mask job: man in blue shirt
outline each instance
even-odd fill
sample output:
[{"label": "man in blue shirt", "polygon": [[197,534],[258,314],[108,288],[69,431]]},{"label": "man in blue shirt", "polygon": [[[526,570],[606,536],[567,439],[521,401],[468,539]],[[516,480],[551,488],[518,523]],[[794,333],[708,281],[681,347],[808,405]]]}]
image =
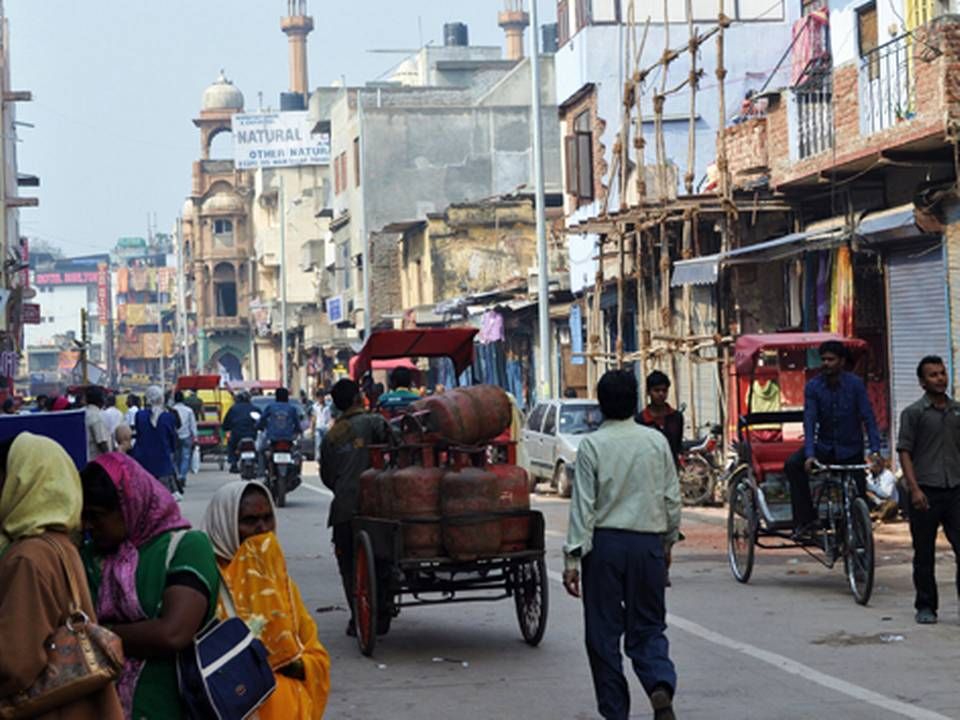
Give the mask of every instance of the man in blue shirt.
[{"label": "man in blue shirt", "polygon": [[[875,418],[862,380],[854,374],[843,370],[847,354],[845,346],[839,341],[831,340],[820,345],[821,373],[806,384],[804,407],[804,448],[788,458],[784,469],[790,483],[795,535],[803,536],[817,523],[809,485],[809,476],[817,462],[825,464],[853,465],[863,463],[864,453],[863,430],[866,426],[871,453],[879,459],[880,439]],[[864,479],[862,473],[858,477],[859,493],[864,494]]]},{"label": "man in blue shirt", "polygon": [[258,424],[258,429],[264,431],[266,442],[270,443],[277,440],[286,440],[291,441],[301,433],[300,417],[296,407],[289,403],[289,390],[281,387],[276,390],[275,401],[266,407]]}]

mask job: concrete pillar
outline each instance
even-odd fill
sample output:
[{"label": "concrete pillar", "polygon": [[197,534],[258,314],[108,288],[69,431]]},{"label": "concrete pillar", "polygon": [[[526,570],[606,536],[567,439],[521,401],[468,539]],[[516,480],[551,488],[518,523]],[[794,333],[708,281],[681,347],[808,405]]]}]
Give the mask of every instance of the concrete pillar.
[{"label": "concrete pillar", "polygon": [[281,24],[282,31],[287,35],[289,43],[290,91],[304,96],[308,95],[307,44],[307,36],[314,28],[313,18],[305,15],[283,17]]},{"label": "concrete pillar", "polygon": [[951,381],[953,394],[960,392],[960,333],[956,332],[960,325],[960,203],[945,206],[946,224],[944,230],[944,253],[945,257],[948,307],[948,337],[951,356],[947,361],[952,374]]},{"label": "concrete pillar", "polygon": [[510,3],[505,11],[500,13],[498,17],[498,24],[504,31],[506,38],[506,55],[508,60],[517,61],[524,59],[524,33],[530,22],[529,14],[523,11],[517,3]]}]

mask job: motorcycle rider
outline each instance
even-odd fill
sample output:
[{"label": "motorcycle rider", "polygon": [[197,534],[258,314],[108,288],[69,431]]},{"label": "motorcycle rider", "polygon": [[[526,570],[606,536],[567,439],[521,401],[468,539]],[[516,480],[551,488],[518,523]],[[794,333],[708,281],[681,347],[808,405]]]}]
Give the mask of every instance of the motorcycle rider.
[{"label": "motorcycle rider", "polygon": [[283,440],[292,442],[300,435],[302,427],[300,415],[297,408],[289,402],[289,391],[282,387],[275,391],[275,401],[266,407],[257,425],[257,429],[264,432],[264,449],[269,450],[273,442]]},{"label": "motorcycle rider", "polygon": [[238,444],[243,437],[255,438],[257,433],[257,422],[252,413],[256,413],[256,407],[251,403],[249,393],[240,390],[234,397],[234,404],[227,413],[223,422],[223,430],[230,433],[227,448],[229,467],[229,473],[239,473],[238,462]]}]

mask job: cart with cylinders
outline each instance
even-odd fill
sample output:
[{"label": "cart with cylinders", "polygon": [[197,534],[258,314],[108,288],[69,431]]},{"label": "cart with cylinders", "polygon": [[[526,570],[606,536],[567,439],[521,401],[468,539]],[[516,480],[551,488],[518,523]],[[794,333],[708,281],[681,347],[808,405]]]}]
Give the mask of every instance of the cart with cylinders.
[{"label": "cart with cylinders", "polygon": [[[371,449],[372,467],[360,477],[359,515],[353,520],[354,544],[353,605],[358,644],[365,656],[374,653],[378,635],[385,635],[401,609],[417,606],[513,599],[521,635],[533,647],[542,640],[546,627],[548,598],[543,515],[530,507],[527,472],[516,465],[516,443],[501,438],[512,419],[512,406],[504,390],[491,385],[456,388],[415,402],[392,420],[395,442]],[[449,357],[458,376],[472,363],[474,329],[380,331],[371,336],[354,364],[355,376],[363,375],[373,360],[406,357]]]}]

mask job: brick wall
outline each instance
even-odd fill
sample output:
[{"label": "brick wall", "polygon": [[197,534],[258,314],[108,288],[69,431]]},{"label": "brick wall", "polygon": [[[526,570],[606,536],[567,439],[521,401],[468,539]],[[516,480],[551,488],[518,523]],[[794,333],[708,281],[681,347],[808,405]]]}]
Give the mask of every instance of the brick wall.
[{"label": "brick wall", "polygon": [[729,128],[725,132],[730,173],[734,188],[742,187],[750,180],[766,173],[769,166],[768,147],[767,143],[768,133],[766,118],[755,118]]},{"label": "brick wall", "polygon": [[397,250],[398,234],[371,235],[370,297],[372,308],[372,325],[379,323],[385,315],[398,313],[401,309],[401,287],[399,254]]}]

